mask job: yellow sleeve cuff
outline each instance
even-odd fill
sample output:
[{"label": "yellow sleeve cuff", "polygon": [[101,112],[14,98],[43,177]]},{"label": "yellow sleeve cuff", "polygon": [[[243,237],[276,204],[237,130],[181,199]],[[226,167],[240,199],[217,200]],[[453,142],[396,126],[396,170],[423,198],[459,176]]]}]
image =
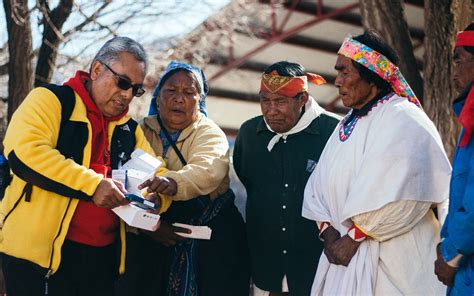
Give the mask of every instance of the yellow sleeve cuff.
[{"label": "yellow sleeve cuff", "polygon": [[168,169],[166,167],[162,166],[160,166],[160,168],[156,171],[155,175],[158,176],[163,176],[167,171],[168,173]]},{"label": "yellow sleeve cuff", "polygon": [[[159,194],[160,200],[161,200],[160,213],[161,214],[167,211],[171,205],[172,201],[172,199],[170,196],[166,196],[161,194]],[[160,157],[158,157],[163,163],[160,167],[155,174],[157,176],[163,176],[169,170],[166,168],[166,164],[164,160]]]},{"label": "yellow sleeve cuff", "polygon": [[164,195],[160,194],[159,195],[161,201],[160,214],[161,214],[167,211],[171,205],[172,201],[172,198],[169,196]]}]

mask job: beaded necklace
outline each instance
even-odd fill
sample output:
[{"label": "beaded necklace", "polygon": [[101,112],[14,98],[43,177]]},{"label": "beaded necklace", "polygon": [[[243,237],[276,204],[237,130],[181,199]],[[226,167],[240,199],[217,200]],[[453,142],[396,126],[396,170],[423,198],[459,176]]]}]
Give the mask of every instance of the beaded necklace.
[{"label": "beaded necklace", "polygon": [[[394,94],[395,93],[391,92],[379,99],[369,110],[366,115],[357,115],[353,117],[351,119],[351,114],[355,111],[352,108],[348,113],[341,121],[341,123],[339,129],[339,138],[341,142],[345,141],[349,138],[353,131],[359,119],[365,116],[376,107],[379,105],[383,104],[393,97]],[[350,121],[348,121],[349,119],[350,117]]]}]

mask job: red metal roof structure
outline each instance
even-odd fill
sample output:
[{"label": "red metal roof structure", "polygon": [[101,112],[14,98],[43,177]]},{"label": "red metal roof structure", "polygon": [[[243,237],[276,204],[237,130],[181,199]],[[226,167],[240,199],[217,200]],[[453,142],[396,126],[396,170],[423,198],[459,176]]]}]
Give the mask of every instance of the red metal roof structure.
[{"label": "red metal roof structure", "polygon": [[[169,51],[166,58],[181,59],[202,66],[210,82],[210,90],[208,101],[209,115],[230,134],[234,134],[242,122],[260,113],[258,94],[261,74],[266,67],[277,61],[286,60],[302,64],[307,70],[322,75],[329,83],[322,86],[310,86],[309,92],[313,95],[320,105],[333,112],[343,113],[347,111],[338,99],[337,90],[333,85],[336,72],[334,68],[337,51],[345,36],[363,33],[362,21],[359,9],[359,2],[355,0],[278,0],[256,1],[235,0],[214,16],[207,20]],[[413,43],[418,66],[422,68],[424,25],[423,19],[424,13],[422,0],[405,1],[405,13]]]}]

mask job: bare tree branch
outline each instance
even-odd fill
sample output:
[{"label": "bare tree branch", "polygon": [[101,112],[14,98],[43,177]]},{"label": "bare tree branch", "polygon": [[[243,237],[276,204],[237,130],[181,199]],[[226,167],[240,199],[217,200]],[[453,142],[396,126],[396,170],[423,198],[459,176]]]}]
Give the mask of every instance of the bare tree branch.
[{"label": "bare tree branch", "polygon": [[112,1],[105,1],[92,15],[88,16],[86,15],[78,5],[76,5],[76,9],[77,8],[79,13],[86,18],[83,22],[71,29],[65,32],[63,35],[66,38],[73,34],[74,33],[81,30],[87,25],[92,22],[96,22],[95,21],[100,14],[111,2]]},{"label": "bare tree branch", "polygon": [[[65,62],[58,65],[58,67],[62,67],[68,64],[69,63],[73,62],[77,63],[81,63],[80,59],[78,58],[82,56],[82,52],[80,53],[72,56],[64,55],[65,56],[62,56],[66,58]],[[86,51],[88,49],[97,45],[97,41],[99,40],[94,40],[82,48],[82,51]],[[106,36],[108,36],[107,34]]]},{"label": "bare tree branch", "polygon": [[[57,11],[67,9],[67,6],[69,6],[69,2],[64,1],[60,1],[60,2],[53,12],[50,10],[48,2],[44,0],[41,0],[36,2],[39,9],[43,16],[43,18],[42,22],[45,29],[48,27],[52,30],[59,39],[63,39],[63,36],[56,26],[55,22],[51,20],[53,19],[51,18],[58,18]],[[68,15],[64,17],[67,19]],[[71,10],[70,8],[69,11]]]},{"label": "bare tree branch", "polygon": [[126,23],[131,19],[135,17],[139,12],[140,11],[135,11],[131,13],[126,17],[112,24],[117,26],[117,29],[121,26]]},{"label": "bare tree branch", "polygon": [[[110,0],[91,1],[79,0],[60,0],[56,1],[40,0],[31,1],[23,0],[4,0],[4,6],[10,5],[10,12],[5,16],[10,18],[9,23],[19,28],[31,29],[32,24],[42,27],[43,37],[40,48],[33,49],[30,38],[15,36],[9,33],[9,39],[15,40],[15,42],[24,40],[22,47],[15,47],[16,55],[31,64],[31,58],[37,55],[35,86],[50,81],[54,70],[58,67],[56,63],[61,45],[70,44],[74,33],[81,32],[90,38],[78,45],[81,53],[76,56],[61,56],[60,67],[65,66],[67,62],[80,63],[83,53],[97,45],[98,39],[103,39],[118,34],[119,30],[123,30],[126,24],[140,26],[148,22],[156,21],[157,17],[182,13],[184,9],[190,13],[197,14],[201,11],[189,11],[189,1],[179,0],[172,2],[148,0],[125,1],[125,3],[120,3]],[[11,78],[17,77],[19,73],[24,77],[31,75],[34,70],[23,63],[16,62],[16,58],[12,58],[12,48],[10,52],[10,62],[0,60],[0,74],[5,74],[8,68],[9,81],[13,83],[9,88],[9,98],[13,95],[12,89],[22,90],[20,95],[17,91],[13,96],[18,97],[18,103],[25,97],[24,93],[30,90],[32,86],[27,78]],[[63,31],[63,24],[72,12],[83,19]],[[201,58],[201,52],[195,52],[192,56],[203,63],[206,59]],[[218,44],[223,37],[217,37],[213,35],[212,40],[216,40],[213,44]],[[0,49],[1,54],[9,48],[4,45]],[[13,111],[18,104],[14,103],[9,111]],[[38,20],[30,22],[30,14]],[[205,5],[212,6],[208,1],[204,0]],[[12,74],[13,65],[16,69],[16,73]],[[55,8],[52,3],[57,3]],[[233,18],[227,16],[228,20]]]},{"label": "bare tree branch", "polygon": [[30,12],[25,13],[24,8],[25,10],[25,6],[23,3],[19,3],[13,2],[15,3],[10,3],[11,7],[11,11],[10,16],[12,21],[19,27],[29,25],[29,19],[28,21],[29,13]]},{"label": "bare tree branch", "polygon": [[65,22],[71,13],[73,5],[73,0],[60,0],[57,6],[51,11],[48,2],[45,0],[39,0],[37,4],[38,5],[43,16],[42,25],[43,23],[43,34],[42,43],[39,51],[35,75],[35,86],[41,86],[42,84],[50,82],[53,73],[59,46],[63,39],[63,35],[61,34],[61,30]]}]

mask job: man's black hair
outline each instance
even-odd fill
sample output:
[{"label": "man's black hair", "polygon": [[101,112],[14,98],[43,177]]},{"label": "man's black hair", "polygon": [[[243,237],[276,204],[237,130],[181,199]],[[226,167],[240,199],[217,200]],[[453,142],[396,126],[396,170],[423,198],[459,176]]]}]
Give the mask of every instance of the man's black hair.
[{"label": "man's black hair", "polygon": [[292,77],[299,76],[303,76],[306,74],[305,70],[303,66],[297,63],[294,63],[286,61],[280,61],[269,66],[263,71],[267,74],[268,74],[275,70],[281,76]]},{"label": "man's black hair", "polygon": [[[463,46],[464,49],[472,55],[474,55],[474,46]],[[474,31],[474,22],[473,22],[465,28],[464,31]]]},{"label": "man's black hair", "polygon": [[[393,64],[397,65],[398,61],[397,55],[393,49],[383,40],[381,36],[374,31],[369,30],[360,35],[353,37],[353,39],[369,47],[388,58]],[[389,93],[392,89],[390,85],[374,72],[368,69],[362,65],[352,60],[352,63],[358,71],[362,79],[368,83],[373,82],[379,90],[379,91],[383,93]]]}]

